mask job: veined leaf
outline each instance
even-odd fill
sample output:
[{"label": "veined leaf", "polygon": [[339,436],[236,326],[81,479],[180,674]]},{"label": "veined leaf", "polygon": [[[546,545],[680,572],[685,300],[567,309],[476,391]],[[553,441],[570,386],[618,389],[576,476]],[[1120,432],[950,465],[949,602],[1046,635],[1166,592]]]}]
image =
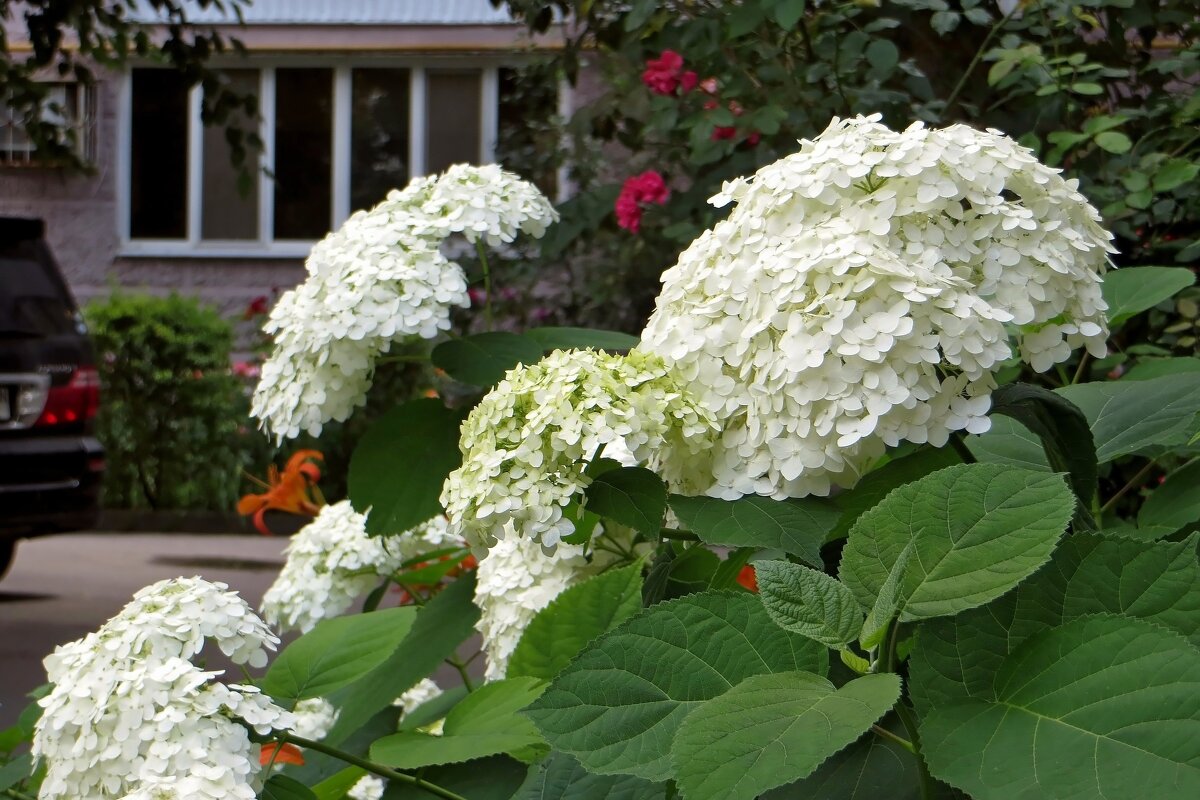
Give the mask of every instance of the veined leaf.
[{"label": "veined leaf", "polygon": [[286,775],[273,775],[267,781],[260,794],[261,800],[317,800],[317,795],[302,783]]},{"label": "veined leaf", "polygon": [[711,545],[731,547],[756,547],[764,549],[778,549],[800,558],[816,567],[821,567],[820,548],[838,521],[839,513],[831,503],[814,498],[780,501],[764,497],[750,496],[731,501],[714,498],[671,495],[669,504],[683,524],[703,541]]},{"label": "veined leaf", "polygon": [[672,752],[680,787],[687,800],[754,800],[761,792],[811,775],[822,762],[857,739],[893,706],[900,694],[900,676],[890,673],[868,675],[853,679],[839,689],[822,677],[806,672],[752,676],[693,712],[681,725]]},{"label": "veined leaf", "polygon": [[665,796],[665,784],[651,782],[631,775],[596,775],[585,771],[576,759],[563,753],[552,753],[546,760],[532,768],[527,779],[511,800],[653,800],[663,800]]},{"label": "veined leaf", "polygon": [[606,471],[596,477],[585,491],[588,511],[650,535],[655,535],[661,529],[667,503],[667,490],[662,480],[650,470],[640,467],[624,467]]},{"label": "veined leaf", "polygon": [[1076,535],[1064,541],[1046,566],[1012,592],[985,606],[954,617],[924,623],[919,630],[918,645],[910,660],[910,694],[921,715],[941,703],[986,692],[986,686],[1007,655],[1030,636],[1083,616],[1108,613],[1143,619],[1173,630],[1200,646],[1200,569],[1196,557],[1197,536],[1182,542],[1148,542],[1090,534]]},{"label": "veined leaf", "polygon": [[838,574],[865,609],[872,609],[891,571],[906,547],[912,545],[912,556],[896,598],[901,622],[955,614],[987,602],[1010,590],[1048,560],[1074,510],[1074,499],[1061,476],[987,464],[963,464],[936,472],[892,492],[880,504],[861,516],[849,534]]},{"label": "veined leaf", "polygon": [[837,539],[846,536],[856,519],[879,502],[894,489],[940,469],[962,462],[952,447],[937,448],[929,446],[889,462],[867,474],[851,489],[837,495],[833,500],[842,512],[840,519],[828,538]]},{"label": "veined leaf", "polygon": [[872,732],[863,736],[853,745],[837,753],[827,760],[811,775],[803,780],[765,793],[761,800],[795,800],[799,798],[812,798],[817,800],[916,800],[920,797],[919,779],[913,755],[891,741],[884,739]]},{"label": "veined leaf", "polygon": [[903,586],[915,544],[911,541],[901,552],[888,574],[877,595],[874,603],[867,615],[859,634],[860,645],[866,650],[871,650],[880,645],[899,607],[899,594]]},{"label": "veined leaf", "polygon": [[1156,266],[1144,266],[1110,270],[1105,274],[1102,289],[1104,298],[1108,305],[1107,315],[1110,326],[1117,327],[1130,318],[1153,307],[1194,283],[1195,277],[1190,269]]},{"label": "veined leaf", "polygon": [[969,449],[978,461],[983,463],[1000,464],[1038,471],[1051,472],[1040,438],[1014,419],[1002,416],[992,418],[989,430],[984,434],[967,436],[965,441]]},{"label": "veined leaf", "polygon": [[597,575],[569,588],[537,614],[526,629],[511,657],[506,672],[508,677],[528,676],[548,680],[553,679],[588,642],[637,613],[642,607],[642,561],[631,566]]},{"label": "veined leaf", "polygon": [[680,723],[704,701],[716,697],[751,675],[800,670],[824,673],[828,651],[811,640],[776,627],[756,596],[745,594],[705,592],[652,606],[591,643],[555,680],[543,695],[526,712],[554,748],[575,755],[588,771],[601,774],[626,773],[657,781],[672,777],[670,747]]},{"label": "veined leaf", "polygon": [[1055,391],[1082,409],[1090,421],[1100,463],[1105,463],[1121,456],[1137,452],[1151,445],[1177,446],[1185,444],[1194,432],[1196,416],[1200,411],[1200,373],[1184,373],[1143,381],[1119,381],[1086,383],[1064,387]]},{"label": "veined leaf", "polygon": [[323,696],[362,677],[385,661],[411,630],[417,612],[413,607],[401,607],[323,620],[309,632],[293,642],[279,655],[261,681],[262,690],[277,700],[295,700]]},{"label": "veined leaf", "polygon": [[437,764],[457,763],[502,753],[516,754],[541,745],[542,740],[531,722],[516,713],[537,699],[546,685],[536,678],[523,677],[501,680],[481,686],[457,704],[445,718],[442,736],[435,736],[414,731],[404,731],[379,739],[370,748],[372,760],[401,769],[415,769]]},{"label": "veined leaf", "polygon": [[784,561],[758,561],[755,565],[760,596],[767,611],[776,624],[837,650],[855,639],[862,627],[863,615],[854,596],[847,587],[825,573]]},{"label": "veined leaf", "polygon": [[1176,531],[1200,519],[1200,459],[1196,459],[1169,475],[1163,484],[1153,491],[1140,510],[1138,516],[1138,526],[1144,528],[1163,527]]},{"label": "veined leaf", "polygon": [[437,345],[431,352],[431,362],[456,380],[481,387],[488,387],[500,381],[507,371],[519,365],[537,363],[543,356],[543,346],[532,338],[509,332],[484,332],[446,341]]},{"label": "veined leaf", "polygon": [[980,800],[1019,797],[1060,798],[1135,798],[1200,796],[1200,652],[1180,635],[1144,621],[1107,615],[1077,619],[1030,637],[997,667],[987,694],[934,707],[923,718],[920,727],[922,750],[932,774]]}]

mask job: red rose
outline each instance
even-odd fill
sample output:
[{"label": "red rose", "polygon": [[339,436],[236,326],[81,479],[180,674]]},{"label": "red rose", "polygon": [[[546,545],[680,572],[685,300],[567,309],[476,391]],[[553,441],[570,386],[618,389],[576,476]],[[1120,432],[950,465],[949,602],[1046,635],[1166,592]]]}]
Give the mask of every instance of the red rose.
[{"label": "red rose", "polygon": [[660,173],[653,170],[648,170],[626,180],[615,203],[615,212],[619,227],[636,234],[640,229],[640,221],[643,211],[643,204],[665,204],[669,198],[670,191]]}]

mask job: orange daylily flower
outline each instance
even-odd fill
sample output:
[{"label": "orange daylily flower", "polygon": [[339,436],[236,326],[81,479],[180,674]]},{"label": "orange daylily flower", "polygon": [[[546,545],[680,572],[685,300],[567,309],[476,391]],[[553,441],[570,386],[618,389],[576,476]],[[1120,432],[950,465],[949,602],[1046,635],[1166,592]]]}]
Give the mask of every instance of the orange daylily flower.
[{"label": "orange daylily flower", "polygon": [[750,565],[746,565],[741,569],[737,578],[737,583],[751,592],[758,593],[758,586],[754,567]]},{"label": "orange daylily flower", "polygon": [[271,764],[290,764],[302,766],[306,763],[300,748],[290,743],[268,743],[261,746],[260,755],[260,764],[264,766]]},{"label": "orange daylily flower", "polygon": [[316,516],[324,502],[316,485],[322,475],[319,465],[313,462],[323,460],[323,455],[317,450],[299,450],[289,459],[281,474],[275,464],[268,467],[267,483],[256,481],[267,489],[262,494],[247,494],[240,499],[237,505],[238,513],[245,516],[252,515],[255,528],[265,535],[270,535],[271,531],[265,525],[264,517],[266,510],[276,510],[299,515]]}]

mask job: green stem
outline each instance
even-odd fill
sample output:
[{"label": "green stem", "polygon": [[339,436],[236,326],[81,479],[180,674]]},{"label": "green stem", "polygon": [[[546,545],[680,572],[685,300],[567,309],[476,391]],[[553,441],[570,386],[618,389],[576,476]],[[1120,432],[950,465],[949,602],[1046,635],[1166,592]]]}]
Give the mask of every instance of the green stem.
[{"label": "green stem", "polygon": [[918,730],[916,720],[911,711],[905,704],[903,700],[899,700],[893,708],[909,736],[909,742],[912,746],[911,751],[917,763],[921,796],[923,800],[933,800],[936,796],[936,785],[921,754]]},{"label": "green stem", "polygon": [[467,669],[466,664],[455,656],[446,659],[446,662],[455,668],[459,673],[464,685],[468,692],[474,691],[474,687]]},{"label": "green stem", "polygon": [[673,528],[664,528],[660,530],[660,538],[683,541],[700,541],[698,537],[693,533]]},{"label": "green stem", "polygon": [[1084,376],[1086,367],[1088,365],[1090,354],[1086,351],[1084,351],[1080,359],[1080,361],[1071,383],[1073,385],[1079,383]]},{"label": "green stem", "polygon": [[1152,459],[1137,473],[1115,494],[1100,508],[1101,514],[1108,512],[1121,498],[1131,490],[1142,483],[1157,464],[1157,459]]},{"label": "green stem", "polygon": [[938,116],[939,121],[953,105],[963,90],[969,78],[980,62],[992,40],[1014,14],[1023,4],[1017,3],[1010,12],[1003,17],[996,23],[991,28],[944,104]]},{"label": "green stem", "polygon": [[916,754],[916,750],[912,742],[902,737],[897,735],[877,724],[873,724],[871,729],[878,735],[895,743],[912,753]]},{"label": "green stem", "polygon": [[484,280],[485,302],[485,319],[488,332],[494,330],[493,317],[491,281],[489,266],[485,248],[482,239],[477,239],[476,244],[477,252],[481,262]]},{"label": "green stem", "polygon": [[5,795],[16,800],[36,800],[31,796],[23,793],[15,789],[10,788],[3,791]]},{"label": "green stem", "polygon": [[287,742],[331,756],[351,765],[361,768],[386,779],[415,786],[446,800],[467,800],[463,796],[437,785],[411,775],[405,774],[323,743],[288,733],[282,733],[277,737],[280,742]]}]

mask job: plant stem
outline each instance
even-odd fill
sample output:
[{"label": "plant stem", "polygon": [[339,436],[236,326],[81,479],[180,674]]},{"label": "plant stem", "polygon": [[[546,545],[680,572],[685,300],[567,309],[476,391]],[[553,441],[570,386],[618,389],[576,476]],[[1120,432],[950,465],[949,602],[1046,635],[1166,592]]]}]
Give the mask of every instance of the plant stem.
[{"label": "plant stem", "polygon": [[915,717],[902,699],[893,707],[909,736],[909,742],[912,746],[911,751],[917,763],[921,795],[924,800],[933,800],[936,796],[936,788],[920,750],[919,736]]},{"label": "plant stem", "polygon": [[485,247],[482,239],[477,239],[476,244],[477,252],[481,262],[484,280],[485,302],[485,318],[487,330],[490,332],[494,329],[493,318],[491,280],[488,260]]},{"label": "plant stem", "polygon": [[445,659],[447,663],[454,667],[458,672],[468,692],[474,691],[474,687],[466,667],[466,664],[455,656]]},{"label": "plant stem", "polygon": [[1101,514],[1108,512],[1123,496],[1142,482],[1149,474],[1157,464],[1157,459],[1152,459],[1137,473],[1115,494],[1100,508]]},{"label": "plant stem", "polygon": [[673,528],[664,528],[660,530],[660,538],[683,541],[699,541],[699,539],[694,533]]},{"label": "plant stem", "polygon": [[1076,385],[1082,379],[1085,373],[1086,366],[1088,365],[1090,354],[1086,351],[1084,351],[1080,359],[1080,361],[1071,383]]},{"label": "plant stem", "polygon": [[938,116],[939,121],[953,105],[965,87],[966,82],[979,64],[989,45],[994,37],[1022,5],[1021,3],[1016,3],[1011,11],[993,25],[948,97]]},{"label": "plant stem", "polygon": [[36,800],[31,796],[23,793],[15,789],[9,788],[3,791],[7,797],[13,798],[15,800]]},{"label": "plant stem", "polygon": [[967,464],[976,463],[977,460],[964,441],[963,436],[956,432],[951,435],[950,439],[951,445],[963,462]]},{"label": "plant stem", "polygon": [[873,724],[871,730],[881,737],[889,740],[897,744],[905,749],[909,752],[915,754],[916,750],[912,742],[902,737],[897,735],[877,724]]},{"label": "plant stem", "polygon": [[290,743],[328,755],[387,779],[416,786],[446,800],[467,800],[463,796],[437,785],[411,775],[405,774],[323,743],[284,732],[277,737],[280,742]]}]

